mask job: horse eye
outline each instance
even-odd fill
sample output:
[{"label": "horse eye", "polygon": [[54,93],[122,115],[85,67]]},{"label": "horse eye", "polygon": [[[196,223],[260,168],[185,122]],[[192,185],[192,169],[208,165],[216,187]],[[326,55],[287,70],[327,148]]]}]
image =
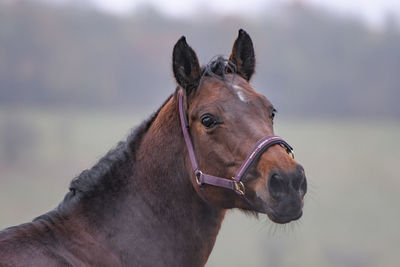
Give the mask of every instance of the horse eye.
[{"label": "horse eye", "polygon": [[270,112],[271,119],[274,119],[275,116],[277,111],[276,109],[272,109],[271,114]]},{"label": "horse eye", "polygon": [[204,127],[209,128],[210,128],[214,127],[217,123],[217,121],[215,117],[209,114],[207,114],[201,117],[201,123],[202,123]]}]

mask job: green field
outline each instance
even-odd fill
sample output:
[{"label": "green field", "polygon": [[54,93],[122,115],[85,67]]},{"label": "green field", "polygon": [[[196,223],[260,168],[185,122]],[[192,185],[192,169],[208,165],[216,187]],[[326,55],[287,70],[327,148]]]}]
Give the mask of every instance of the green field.
[{"label": "green field", "polygon": [[[400,242],[400,174],[400,121],[309,120],[278,118],[275,125],[276,133],[289,141],[295,148],[296,158],[305,168],[309,183],[303,218],[299,221],[285,226],[273,225],[264,215],[258,219],[247,217],[238,211],[230,211],[224,222],[215,247],[207,266],[272,266],[277,267],[324,266],[398,266]],[[127,135],[132,127],[138,124],[145,116],[128,115],[134,113],[115,111],[111,112],[58,110],[44,111],[35,109],[23,110],[1,108],[0,116],[0,228],[25,222],[55,207],[67,191],[69,181],[86,168],[92,165],[113,146]]]}]

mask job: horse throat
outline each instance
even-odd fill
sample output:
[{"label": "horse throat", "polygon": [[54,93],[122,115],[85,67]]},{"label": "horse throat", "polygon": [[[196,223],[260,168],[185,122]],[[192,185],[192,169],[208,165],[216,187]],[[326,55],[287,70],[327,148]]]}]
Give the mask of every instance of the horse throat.
[{"label": "horse throat", "polygon": [[178,262],[170,262],[177,267],[179,259],[191,266],[204,265],[212,249],[222,221],[224,217],[225,211],[219,208],[213,207],[203,201],[197,194],[191,182],[187,158],[187,152],[180,126],[178,108],[177,97],[173,96],[164,105],[145,135],[137,152],[136,164],[137,168],[134,174],[134,178],[137,183],[137,192],[143,199],[144,210],[152,215],[153,233],[159,238],[157,243],[164,252],[170,248],[173,256]]}]

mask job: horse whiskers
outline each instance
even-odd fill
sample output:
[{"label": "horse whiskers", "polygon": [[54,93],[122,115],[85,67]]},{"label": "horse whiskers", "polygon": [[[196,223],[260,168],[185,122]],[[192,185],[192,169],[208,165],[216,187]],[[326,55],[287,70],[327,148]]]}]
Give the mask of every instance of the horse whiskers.
[{"label": "horse whiskers", "polygon": [[305,201],[316,204],[318,204],[319,195],[318,193],[319,191],[317,190],[318,188],[317,184],[316,186],[313,180],[309,180],[309,177],[307,180],[308,185],[307,196],[305,199]]}]

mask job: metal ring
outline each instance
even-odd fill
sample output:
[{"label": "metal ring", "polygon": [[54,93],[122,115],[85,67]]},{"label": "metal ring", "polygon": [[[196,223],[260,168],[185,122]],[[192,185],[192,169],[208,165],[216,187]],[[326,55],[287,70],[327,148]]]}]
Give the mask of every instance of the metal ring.
[{"label": "metal ring", "polygon": [[245,195],[245,189],[244,185],[240,180],[239,182],[235,181],[234,180],[235,192],[241,195]]},{"label": "metal ring", "polygon": [[280,146],[284,148],[285,148],[286,152],[292,157],[292,159],[296,158],[294,157],[294,153],[293,149],[290,148],[285,145],[286,144],[280,143]]},{"label": "metal ring", "polygon": [[201,183],[200,179],[203,174],[200,170],[197,170],[195,173],[195,178],[198,185],[200,186],[202,185],[202,181]]}]

